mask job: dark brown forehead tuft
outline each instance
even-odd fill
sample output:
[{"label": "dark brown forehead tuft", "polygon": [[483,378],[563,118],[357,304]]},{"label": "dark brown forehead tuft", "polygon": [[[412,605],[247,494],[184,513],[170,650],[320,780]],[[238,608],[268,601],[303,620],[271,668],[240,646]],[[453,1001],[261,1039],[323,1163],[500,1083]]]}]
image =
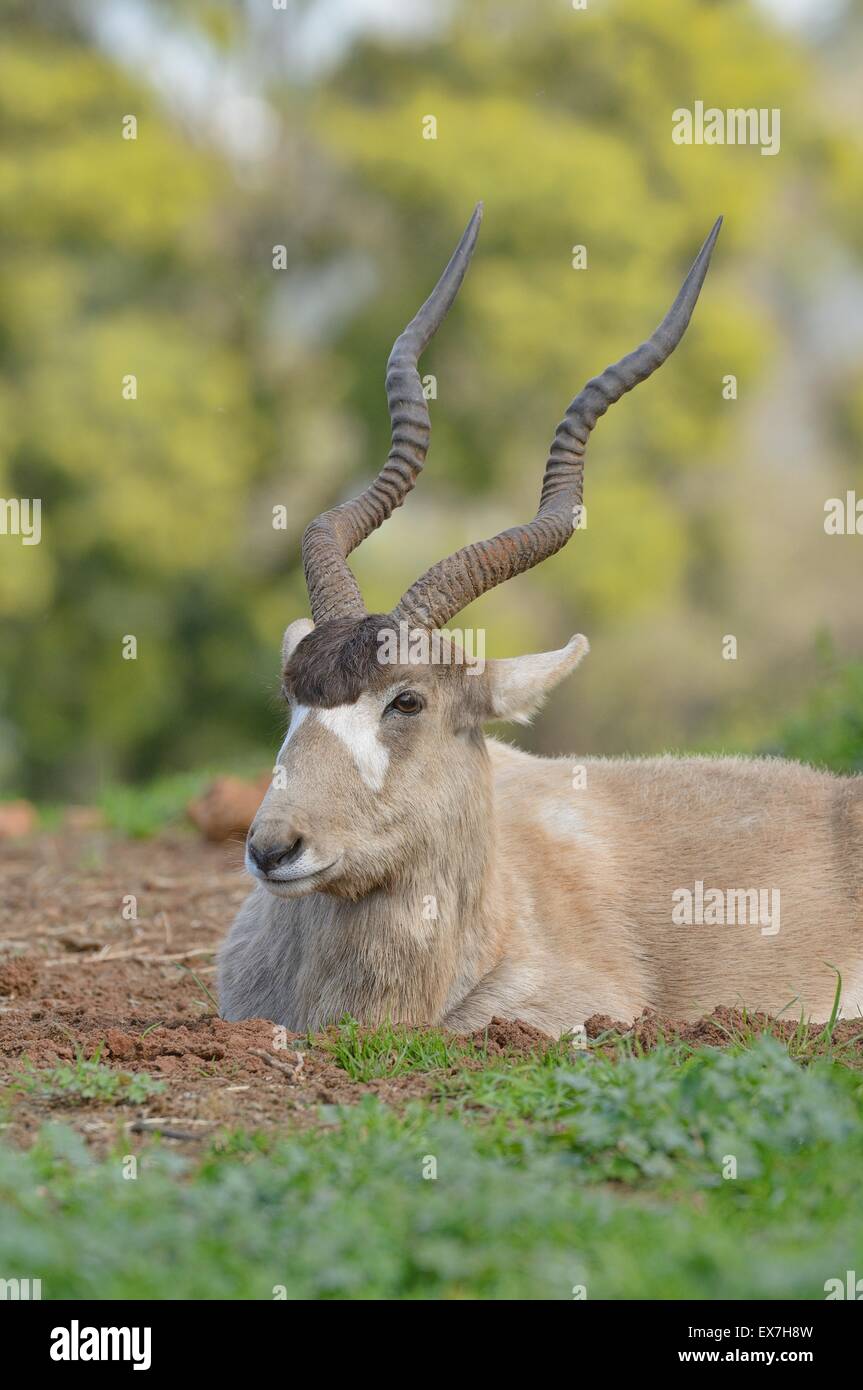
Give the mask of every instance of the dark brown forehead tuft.
[{"label": "dark brown forehead tuft", "polygon": [[283,672],[283,684],[286,692],[299,703],[327,707],[354,703],[365,690],[384,688],[392,679],[392,668],[378,662],[379,631],[392,629],[392,617],[376,613],[361,619],[336,619],[319,624],[298,645]]}]

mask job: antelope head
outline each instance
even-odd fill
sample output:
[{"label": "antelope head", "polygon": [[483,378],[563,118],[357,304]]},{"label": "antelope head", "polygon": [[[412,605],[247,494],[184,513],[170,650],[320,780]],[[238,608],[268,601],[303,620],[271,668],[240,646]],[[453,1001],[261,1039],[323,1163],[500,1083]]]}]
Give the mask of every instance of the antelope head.
[{"label": "antelope head", "polygon": [[313,620],[299,618],[286,629],[282,654],[282,686],[291,717],[271,786],[248,833],[246,857],[247,870],[277,896],[291,897],[321,890],[354,899],[385,886],[431,846],[448,843],[471,807],[478,822],[489,812],[490,782],[482,726],[487,720],[528,720],[551,689],[580,662],[589,646],[579,634],[560,650],[470,665],[458,644],[445,639],[431,648],[436,659],[393,661],[394,635],[439,634],[457,613],[487,591],[557,553],[573,535],[582,502],[584,452],[591,430],[610,405],[660,366],[679,343],[693,311],[722,221],[716,221],[665,318],[647,341],[589,382],[572,401],[555,433],[545,467],[538,510],[532,521],[469,545],[431,567],[407,590],[390,614],[368,614],[346,557],[402,504],[424,465],[430,438],[430,419],[418,372],[418,359],[453,303],[474,251],[482,214],[479,204],[434,291],[395,343],[387,365],[386,388],[392,430],[390,455],[379,474],[361,495],[320,515],[305,530],[301,551]]}]

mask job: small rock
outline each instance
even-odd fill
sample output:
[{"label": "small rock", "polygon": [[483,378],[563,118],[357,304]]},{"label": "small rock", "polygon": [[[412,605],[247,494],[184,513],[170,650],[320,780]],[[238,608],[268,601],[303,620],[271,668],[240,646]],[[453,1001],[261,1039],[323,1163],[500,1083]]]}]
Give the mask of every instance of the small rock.
[{"label": "small rock", "polygon": [[125,1060],[134,1057],[136,1052],[135,1040],[118,1029],[107,1029],[105,1036],[106,1047],[111,1058],[118,1060]]},{"label": "small rock", "polygon": [[201,797],[189,804],[187,814],[206,839],[220,841],[246,833],[271,782],[269,773],[254,781],[228,776],[218,778]]},{"label": "small rock", "polygon": [[38,821],[38,815],[34,806],[28,801],[21,800],[13,802],[0,803],[0,840],[17,838],[29,835],[36,829]]}]

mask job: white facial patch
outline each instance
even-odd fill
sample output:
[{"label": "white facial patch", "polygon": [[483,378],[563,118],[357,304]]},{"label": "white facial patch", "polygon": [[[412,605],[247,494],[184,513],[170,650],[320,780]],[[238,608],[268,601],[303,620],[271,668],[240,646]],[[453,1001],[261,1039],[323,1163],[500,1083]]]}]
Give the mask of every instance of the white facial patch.
[{"label": "white facial patch", "polygon": [[277,762],[281,759],[287,748],[289,743],[308,715],[310,711],[309,706],[297,705],[293,707],[289,727],[277,758]]},{"label": "white facial patch", "polygon": [[365,694],[360,696],[355,704],[315,710],[315,716],[320,724],[334,734],[348,749],[363,781],[372,791],[380,791],[383,786],[389,762],[389,754],[379,737],[380,713],[380,698]]}]

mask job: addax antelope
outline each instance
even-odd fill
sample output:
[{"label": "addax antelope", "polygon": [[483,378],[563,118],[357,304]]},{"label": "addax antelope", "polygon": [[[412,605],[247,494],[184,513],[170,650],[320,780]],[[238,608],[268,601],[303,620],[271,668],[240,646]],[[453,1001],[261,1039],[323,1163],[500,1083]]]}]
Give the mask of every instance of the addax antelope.
[{"label": "addax antelope", "polygon": [[579,759],[585,777],[573,787],[572,759],[541,759],[483,736],[486,721],[526,720],[589,650],[580,634],[556,651],[470,664],[454,640],[393,647],[392,634],[438,635],[468,603],[561,550],[574,533],[588,436],[606,409],[658,368],[681,341],[704,280],[720,223],[709,234],[666,317],[647,341],[587,384],[569,406],[551,444],[535,519],[465,548],[436,564],[411,586],[390,614],[368,614],[346,558],[408,496],[425,461],[431,428],[416,363],[457,294],[477,241],[480,204],[432,295],[394,344],[385,375],[393,444],[381,473],[361,495],[311,521],[301,546],[312,617],[292,621],[284,636],[281,684],[291,715],[272,781],[248,834],[246,865],[256,882],[220,953],[220,1003],[226,1019],[262,1016],[294,1030],[317,1029],[349,1014],[368,1024],[387,1019],[466,1030],[484,1026],[493,1015],[521,1018],[554,1035],[599,1012],[627,1021],[649,1006],[673,1018],[693,1017],[724,1003],[778,1011],[791,1002],[817,1020],[829,1016],[838,968],[843,978],[843,1013],[863,1009],[863,779],[841,778],[789,762],[738,758]]}]

